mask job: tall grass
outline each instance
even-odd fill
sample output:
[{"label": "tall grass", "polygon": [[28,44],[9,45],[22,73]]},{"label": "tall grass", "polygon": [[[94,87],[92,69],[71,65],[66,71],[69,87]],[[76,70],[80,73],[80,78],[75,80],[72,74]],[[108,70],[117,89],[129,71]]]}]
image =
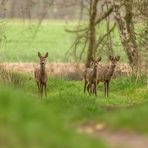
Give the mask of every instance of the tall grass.
[{"label": "tall grass", "polygon": [[0,82],[2,82],[4,84],[16,87],[18,88],[19,87],[23,87],[24,81],[26,81],[28,79],[25,75],[10,71],[6,70],[6,68],[0,65]]}]

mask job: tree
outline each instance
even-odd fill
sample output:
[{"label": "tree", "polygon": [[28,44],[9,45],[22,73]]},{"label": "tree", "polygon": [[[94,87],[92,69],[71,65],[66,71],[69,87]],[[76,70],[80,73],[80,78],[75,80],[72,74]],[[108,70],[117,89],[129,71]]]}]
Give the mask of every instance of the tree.
[{"label": "tree", "polygon": [[[87,7],[89,12],[89,23],[88,27],[80,29],[74,30],[66,30],[73,33],[76,33],[77,35],[76,39],[72,47],[76,48],[78,46],[73,46],[76,44],[78,45],[79,41],[84,37],[86,38],[85,40],[85,44],[84,48],[86,48],[86,44],[88,44],[88,51],[86,63],[86,67],[89,67],[89,65],[91,58],[96,56],[96,52],[101,44],[103,44],[104,39],[107,38],[107,42],[109,50],[112,50],[109,52],[113,53],[112,41],[110,35],[110,34],[114,29],[116,25],[117,25],[122,45],[122,46],[126,53],[130,64],[133,69],[134,72],[138,75],[141,71],[141,61],[140,54],[137,41],[137,37],[135,33],[134,22],[134,20],[135,14],[133,13],[134,9],[134,1],[132,0],[113,0],[115,1],[109,0],[100,1],[98,0],[89,0],[89,4],[88,2],[89,7]],[[96,26],[105,18],[107,22],[106,31],[103,36],[99,35],[96,34]],[[109,17],[111,13],[115,17],[111,21],[115,21],[115,24],[110,28],[110,20],[106,18],[110,18]],[[106,4],[106,9],[101,13],[97,13],[97,12],[100,7],[98,6],[104,7]],[[81,50],[84,51],[84,50],[85,49]]]},{"label": "tree", "polygon": [[94,58],[95,58],[96,50],[96,27],[95,29],[96,24],[95,24],[97,12],[97,6],[98,0],[90,0],[90,8],[89,12],[90,16],[89,24],[88,33],[89,42],[88,45],[89,43],[88,48],[88,53],[87,58],[86,67],[90,67],[90,63],[93,57]]},{"label": "tree", "polygon": [[103,35],[99,35],[99,37],[96,32],[96,28],[100,22],[106,18],[112,13],[113,9],[113,7],[112,6],[106,7],[108,8],[104,11],[100,12],[96,11],[99,9],[97,8],[101,8],[100,5],[102,6],[105,4],[101,2],[103,1],[95,0],[90,0],[82,4],[85,6],[85,10],[84,12],[88,11],[88,26],[82,28],[79,22],[77,29],[75,30],[64,29],[67,31],[71,33],[75,33],[76,34],[76,38],[71,47],[70,50],[73,49],[76,51],[76,49],[80,43],[84,42],[84,45],[80,54],[80,58],[82,57],[82,53],[83,55],[85,49],[87,48],[87,54],[86,63],[86,67],[89,67],[91,59],[96,57],[96,53],[98,49],[103,42],[109,35],[114,29],[115,28],[115,24],[110,28],[108,25],[107,33],[106,31]]},{"label": "tree", "polygon": [[[120,35],[121,40],[123,47],[126,52],[131,66],[137,75],[138,74],[139,74],[141,70],[141,63],[140,58],[139,51],[137,47],[136,38],[134,29],[133,18],[133,12],[132,14],[133,6],[133,0],[131,0],[125,1],[127,0],[121,2],[120,0],[114,0],[113,4],[114,8],[114,14],[116,22],[118,26],[118,28]],[[125,16],[123,15],[122,14],[123,9],[119,9],[121,8],[121,6],[125,8],[124,10],[125,12]]]}]

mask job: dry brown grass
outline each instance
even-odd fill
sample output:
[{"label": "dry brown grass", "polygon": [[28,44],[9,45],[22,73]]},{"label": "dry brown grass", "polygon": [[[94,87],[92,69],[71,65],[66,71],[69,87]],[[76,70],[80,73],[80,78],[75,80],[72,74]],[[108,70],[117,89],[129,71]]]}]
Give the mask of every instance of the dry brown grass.
[{"label": "dry brown grass", "polygon": [[[47,71],[49,76],[63,77],[66,78],[70,79],[79,80],[83,79],[83,74],[85,67],[85,65],[84,64],[70,63],[48,63],[47,66]],[[28,73],[33,74],[34,68],[38,65],[35,63],[1,63],[0,66],[8,71],[16,72],[21,73]],[[126,76],[131,74],[132,73],[132,69],[131,68],[128,64],[123,63],[119,63],[121,64],[118,64],[115,70],[115,72],[113,76],[114,78],[118,76]]]}]

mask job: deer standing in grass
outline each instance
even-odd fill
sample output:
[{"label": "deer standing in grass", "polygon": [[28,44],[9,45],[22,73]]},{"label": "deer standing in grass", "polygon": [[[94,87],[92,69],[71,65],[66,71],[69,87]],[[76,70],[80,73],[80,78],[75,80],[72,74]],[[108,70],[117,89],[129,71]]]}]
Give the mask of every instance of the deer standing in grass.
[{"label": "deer standing in grass", "polygon": [[48,51],[43,57],[40,52],[38,52],[38,56],[40,59],[40,65],[39,63],[38,67],[35,68],[34,74],[35,78],[38,88],[39,91],[41,95],[41,99],[43,95],[43,92],[45,92],[45,94],[46,98],[47,96],[47,86],[48,76],[46,70],[46,60],[48,56]]},{"label": "deer standing in grass", "polygon": [[109,63],[105,65],[99,66],[98,69],[98,76],[97,83],[102,82],[104,82],[104,93],[106,97],[108,97],[109,91],[109,84],[111,80],[113,74],[116,66],[117,65],[117,61],[119,61],[120,57],[121,56],[111,56],[110,54],[109,59]]},{"label": "deer standing in grass", "polygon": [[91,67],[90,68],[86,68],[85,72],[84,73],[84,94],[86,91],[87,88],[87,92],[90,94],[96,93],[94,94],[97,95],[97,87],[98,73],[97,71],[99,62],[101,61],[101,57],[100,57],[96,60],[92,59],[91,63]]}]

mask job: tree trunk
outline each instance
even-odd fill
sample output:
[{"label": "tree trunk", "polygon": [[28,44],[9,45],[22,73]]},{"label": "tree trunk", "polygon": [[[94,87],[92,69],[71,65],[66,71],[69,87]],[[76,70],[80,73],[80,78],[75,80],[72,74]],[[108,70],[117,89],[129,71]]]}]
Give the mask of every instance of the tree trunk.
[{"label": "tree trunk", "polygon": [[92,58],[95,58],[96,50],[96,31],[95,24],[97,12],[97,6],[98,0],[90,0],[90,13],[89,28],[88,33],[89,39],[89,43],[87,56],[86,67],[90,67],[90,63]]},{"label": "tree trunk", "polygon": [[134,33],[134,27],[132,19],[133,15],[132,14],[132,8],[133,0],[129,0],[124,2],[125,10],[125,16],[122,16],[121,12],[120,11],[121,4],[119,0],[115,0],[113,4],[114,6],[114,15],[116,22],[118,26],[118,30],[119,30],[121,40],[123,47],[126,52],[131,66],[136,74],[139,74],[141,71],[139,51],[138,50],[136,41],[136,37]]}]

